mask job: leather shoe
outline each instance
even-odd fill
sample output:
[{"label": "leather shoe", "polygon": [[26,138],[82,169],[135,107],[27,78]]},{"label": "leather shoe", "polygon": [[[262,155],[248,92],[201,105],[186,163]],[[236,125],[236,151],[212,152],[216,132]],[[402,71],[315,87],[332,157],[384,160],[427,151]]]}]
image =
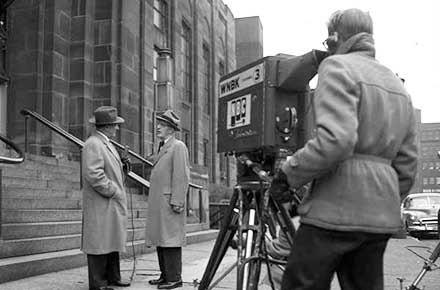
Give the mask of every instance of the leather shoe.
[{"label": "leather shoe", "polygon": [[178,280],[180,281],[170,282],[166,282],[158,285],[158,289],[172,289],[184,286],[182,280]]},{"label": "leather shoe", "polygon": [[120,280],[118,281],[113,281],[109,282],[109,285],[112,286],[124,287],[128,287],[130,286],[130,282],[124,282]]},{"label": "leather shoe", "polygon": [[164,278],[162,276],[157,279],[150,280],[147,282],[151,285],[158,285],[162,283],[166,282]]}]

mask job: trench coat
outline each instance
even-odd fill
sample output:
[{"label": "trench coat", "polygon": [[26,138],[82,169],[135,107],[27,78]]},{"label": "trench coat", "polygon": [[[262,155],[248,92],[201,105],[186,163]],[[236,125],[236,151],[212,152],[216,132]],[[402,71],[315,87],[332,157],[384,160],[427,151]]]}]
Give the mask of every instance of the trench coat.
[{"label": "trench coat", "polygon": [[[188,151],[186,145],[181,141],[171,137],[162,147],[157,155],[153,159],[154,166],[151,173],[150,180],[150,186],[148,200],[148,207],[146,229],[146,246],[173,247],[180,247],[185,245],[186,241],[185,234],[186,214],[186,195],[189,184],[189,177],[190,173]],[[171,209],[171,205],[184,206],[185,210],[180,213],[176,213]]]},{"label": "trench coat", "polygon": [[111,143],[97,132],[86,140],[82,153],[83,206],[83,225],[81,250],[87,254],[106,254],[112,252],[124,252],[127,235],[127,204],[126,191],[124,185],[122,164],[118,153]]}]

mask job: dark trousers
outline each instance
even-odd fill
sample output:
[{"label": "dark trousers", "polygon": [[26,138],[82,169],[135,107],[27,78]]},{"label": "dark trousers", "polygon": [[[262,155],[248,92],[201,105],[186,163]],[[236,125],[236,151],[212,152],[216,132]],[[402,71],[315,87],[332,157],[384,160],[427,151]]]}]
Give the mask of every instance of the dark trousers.
[{"label": "dark trousers", "polygon": [[89,284],[89,289],[92,290],[99,289],[99,287],[107,286],[109,282],[121,281],[120,271],[119,254],[118,252],[111,252],[111,253],[99,255],[87,255],[88,268]]},{"label": "dark trousers", "polygon": [[182,264],[182,247],[157,247],[157,251],[159,266],[161,272],[161,276],[165,281],[169,282],[173,282],[181,280]]},{"label": "dark trousers", "polygon": [[336,272],[342,290],[384,290],[383,269],[383,256],[390,234],[377,234],[358,232],[345,232],[328,230],[308,225],[302,224],[296,234],[294,240],[293,245],[282,281],[282,290],[329,290],[334,273]]}]

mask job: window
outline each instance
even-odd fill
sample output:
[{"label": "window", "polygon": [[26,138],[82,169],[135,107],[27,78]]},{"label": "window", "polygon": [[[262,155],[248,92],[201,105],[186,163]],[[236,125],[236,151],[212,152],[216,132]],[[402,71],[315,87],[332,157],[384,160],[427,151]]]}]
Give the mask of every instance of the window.
[{"label": "window", "polygon": [[203,164],[204,166],[208,166],[208,158],[209,152],[208,147],[209,143],[208,145],[208,141],[209,140],[205,139],[203,141]]},{"label": "window", "polygon": [[428,206],[428,198],[426,197],[415,197],[417,198],[413,198],[410,202],[410,207],[413,208],[424,207]]},{"label": "window", "polygon": [[158,61],[159,55],[158,50],[156,47],[153,52],[153,82],[157,82],[158,80]]},{"label": "window", "polygon": [[223,77],[221,76],[225,75],[226,71],[225,70],[225,66],[223,61],[220,61],[218,67],[218,72],[220,77]]},{"label": "window", "polygon": [[72,16],[81,16],[85,14],[85,0],[73,0],[72,3]]},{"label": "window", "polygon": [[436,196],[430,196],[430,204],[433,206],[440,206],[440,197]]},{"label": "window", "polygon": [[168,5],[166,1],[162,0],[154,0],[153,9],[153,22],[156,27],[160,30],[164,32],[168,31],[167,30],[168,14]]},{"label": "window", "polygon": [[428,178],[423,178],[423,184],[426,185],[428,184]]},{"label": "window", "polygon": [[209,116],[211,112],[210,104],[211,102],[210,87],[211,87],[210,82],[210,52],[208,46],[204,44],[203,47],[203,90],[204,110]]},{"label": "window", "polygon": [[436,177],[436,184],[439,185],[440,185],[440,177]]},{"label": "window", "polygon": [[429,184],[431,185],[435,184],[435,180],[434,177],[430,177],[429,180]]},{"label": "window", "polygon": [[162,34],[162,41],[161,45],[162,45],[167,48],[169,48],[169,21],[168,2],[164,0],[154,0],[153,9],[153,22],[155,26]]},{"label": "window", "polygon": [[191,143],[190,134],[189,130],[185,129],[182,128],[182,141],[184,142],[190,152],[190,150],[191,146],[190,148]]},{"label": "window", "polygon": [[191,57],[192,53],[191,46],[191,31],[184,21],[182,24],[182,33],[181,37],[182,43],[182,77],[183,85],[182,83],[183,93],[183,98],[185,101],[192,102],[192,91],[191,78],[192,74]]}]

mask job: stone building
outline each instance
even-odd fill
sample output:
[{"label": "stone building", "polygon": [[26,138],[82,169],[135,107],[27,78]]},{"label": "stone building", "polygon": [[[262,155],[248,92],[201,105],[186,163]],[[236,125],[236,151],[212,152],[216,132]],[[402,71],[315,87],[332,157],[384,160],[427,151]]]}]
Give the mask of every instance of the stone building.
[{"label": "stone building", "polygon": [[[191,163],[191,182],[203,186],[202,190],[191,188],[187,197],[187,243],[195,242],[215,237],[216,232],[209,230],[209,196],[211,183],[230,187],[236,184],[235,158],[217,153],[217,128],[218,85],[219,77],[236,69],[236,45],[235,20],[229,8],[220,0],[9,0],[0,2],[0,43],[4,49],[0,51],[0,133],[6,135],[22,148],[27,142],[30,153],[21,165],[0,164],[0,283],[42,273],[84,265],[84,255],[79,251],[81,232],[81,207],[82,201],[78,159],[80,152],[77,146],[32,119],[27,122],[20,112],[24,109],[32,110],[82,140],[86,139],[92,131],[88,121],[96,107],[103,105],[114,105],[126,122],[118,132],[117,141],[146,157],[158,149],[155,114],[170,108],[180,114],[182,122],[181,138],[189,148]],[[146,201],[143,195],[131,194],[129,241],[137,252],[144,252],[143,241]]]},{"label": "stone building", "polygon": [[[7,21],[8,37],[7,50],[7,67],[10,79],[7,95],[7,105],[3,105],[7,118],[6,134],[19,144],[24,142],[24,119],[19,111],[25,108],[35,111],[83,140],[91,133],[88,120],[96,107],[103,105],[114,105],[126,121],[120,132],[117,140],[144,156],[151,154],[158,146],[155,134],[155,113],[171,108],[178,112],[182,119],[181,138],[188,146],[192,163],[192,178],[203,185],[222,181],[228,185],[235,184],[234,163],[228,158],[220,157],[216,150],[217,84],[220,76],[236,68],[235,45],[235,25],[232,13],[220,0],[181,0],[177,1],[165,0],[15,0],[8,8]],[[28,138],[31,152],[41,155],[55,155],[67,152],[75,153],[77,149],[66,141],[37,124],[31,123]]]}]

